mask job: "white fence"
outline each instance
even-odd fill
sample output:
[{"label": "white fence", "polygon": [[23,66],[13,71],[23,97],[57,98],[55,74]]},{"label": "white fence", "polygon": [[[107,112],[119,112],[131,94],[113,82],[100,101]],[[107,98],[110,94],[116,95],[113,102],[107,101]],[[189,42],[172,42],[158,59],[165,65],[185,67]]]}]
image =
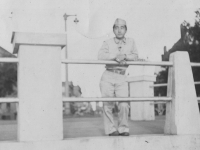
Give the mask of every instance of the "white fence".
[{"label": "white fence", "polygon": [[[187,52],[176,52],[170,55],[170,62],[128,62],[127,65],[140,65],[163,66],[169,66],[167,93],[167,97],[142,97],[138,98],[134,97],[124,98],[70,98],[62,97],[61,80],[61,63],[72,64],[117,64],[113,61],[99,61],[77,60],[66,60],[68,59],[61,60],[60,55],[61,47],[65,46],[66,36],[61,34],[34,34],[20,33],[16,32],[13,36],[13,40],[15,52],[18,53],[18,58],[1,58],[0,62],[14,62],[18,63],[18,98],[1,98],[0,102],[19,102],[18,117],[18,140],[19,142],[18,149],[28,142],[32,143],[36,142],[37,146],[29,144],[32,149],[41,149],[42,144],[37,145],[37,142],[48,141],[59,141],[63,140],[63,129],[62,106],[62,102],[79,101],[121,101],[123,100],[135,102],[155,101],[160,102],[167,102],[166,118],[164,130],[164,134],[177,135],[200,135],[200,120],[194,83],[191,66],[200,66],[198,63],[190,63],[189,57]],[[0,147],[4,147],[1,145],[6,145],[5,149],[9,147],[16,147],[16,143],[9,144],[1,143]],[[172,139],[176,144],[177,140]],[[116,144],[110,147],[115,148]],[[97,141],[93,143],[99,143],[98,139]],[[118,140],[123,143],[122,139]],[[69,144],[67,148],[71,148]],[[46,142],[46,147],[49,147]],[[105,143],[107,139],[102,142]],[[57,142],[56,145],[60,145]],[[191,146],[190,142],[188,145]]]}]

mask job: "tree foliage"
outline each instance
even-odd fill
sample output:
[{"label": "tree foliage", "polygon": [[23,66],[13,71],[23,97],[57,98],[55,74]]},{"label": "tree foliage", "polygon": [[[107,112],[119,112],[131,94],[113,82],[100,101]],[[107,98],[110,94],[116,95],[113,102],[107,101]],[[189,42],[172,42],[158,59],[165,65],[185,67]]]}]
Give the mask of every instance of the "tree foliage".
[{"label": "tree foliage", "polygon": [[[0,63],[0,97],[13,96],[17,97],[17,92],[16,87],[17,89],[17,64],[15,63]],[[0,57],[10,57],[14,58],[17,57],[6,50],[4,48],[0,47]]]},{"label": "tree foliage", "polygon": [[8,96],[13,95],[14,92],[16,95],[16,92],[13,87],[16,86],[17,86],[17,64],[11,63],[7,63],[5,64],[1,63],[0,66],[0,97],[4,97]]},{"label": "tree foliage", "polygon": [[[167,83],[168,79],[167,81],[168,77],[168,69],[166,66],[163,71],[159,72],[159,73],[156,78],[156,84],[159,83]],[[155,87],[154,90],[154,95],[157,96],[166,96],[167,94],[167,87],[165,86],[163,87]]]},{"label": "tree foliage", "polygon": [[[189,53],[190,61],[193,62],[200,62],[200,9],[196,10],[198,11],[195,11],[196,16],[195,19],[195,23],[192,27],[187,21],[184,21],[181,25],[181,39],[179,39],[169,51],[167,54],[167,58],[168,57],[166,60],[163,61],[169,60],[169,55],[169,54],[174,52],[177,51],[186,51]],[[168,73],[168,69],[166,68],[158,74],[156,83],[167,83]],[[200,81],[200,68],[198,67],[193,67],[192,69],[193,73],[194,81]],[[167,96],[166,95],[167,89],[163,87],[160,87],[155,89],[155,95]],[[196,90],[197,96],[200,96],[200,85],[196,85]]]}]

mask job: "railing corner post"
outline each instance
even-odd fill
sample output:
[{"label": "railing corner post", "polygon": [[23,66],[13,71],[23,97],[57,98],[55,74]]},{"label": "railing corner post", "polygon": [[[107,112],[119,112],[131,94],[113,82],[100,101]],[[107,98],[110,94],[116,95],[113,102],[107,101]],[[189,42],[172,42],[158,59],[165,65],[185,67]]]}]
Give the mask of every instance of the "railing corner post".
[{"label": "railing corner post", "polygon": [[13,40],[14,46],[14,50],[18,55],[19,59],[18,72],[18,92],[19,100],[18,123],[18,141],[40,141],[63,140],[63,123],[62,106],[61,73],[61,60],[60,55],[61,47],[65,45],[64,36],[59,34],[47,34],[37,33],[39,34],[18,32],[14,34]]},{"label": "railing corner post", "polygon": [[184,134],[200,134],[200,119],[197,100],[195,89],[194,81],[191,67],[190,62],[189,56],[187,52],[177,52],[179,51],[175,52],[170,55],[170,59],[173,63],[173,67],[169,67],[168,80],[168,89],[167,93],[169,97],[172,97],[172,102],[168,102],[167,104],[166,113],[166,119],[164,131],[165,134],[183,135]]}]

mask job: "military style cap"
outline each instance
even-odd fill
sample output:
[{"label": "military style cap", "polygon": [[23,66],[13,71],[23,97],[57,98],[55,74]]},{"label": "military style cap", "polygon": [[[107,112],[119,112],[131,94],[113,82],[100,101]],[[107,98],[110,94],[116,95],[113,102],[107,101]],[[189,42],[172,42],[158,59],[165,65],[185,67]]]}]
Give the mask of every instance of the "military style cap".
[{"label": "military style cap", "polygon": [[126,21],[122,19],[119,18],[118,17],[115,21],[114,25],[126,25]]}]

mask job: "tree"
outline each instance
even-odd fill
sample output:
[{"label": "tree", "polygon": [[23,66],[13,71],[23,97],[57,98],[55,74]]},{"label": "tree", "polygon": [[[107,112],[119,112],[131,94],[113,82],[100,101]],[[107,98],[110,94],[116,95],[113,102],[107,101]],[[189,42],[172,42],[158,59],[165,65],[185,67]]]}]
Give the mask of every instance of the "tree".
[{"label": "tree", "polygon": [[16,88],[17,84],[17,64],[11,63],[1,64],[0,66],[0,97],[4,97],[6,96],[13,95],[14,92],[16,95],[16,91],[14,91],[14,85]]},{"label": "tree", "polygon": [[[17,96],[17,92],[15,87],[17,86],[17,64],[13,63],[0,63],[0,97],[2,97],[11,96],[11,95],[16,97]],[[15,58],[16,56],[10,53],[4,49],[5,48],[0,47],[0,57],[11,57]]]},{"label": "tree", "polygon": [[[161,83],[167,83],[168,79],[168,69],[166,66],[163,71],[160,71],[156,78],[156,84]],[[165,86],[163,87],[155,87],[154,90],[154,95],[157,96],[166,96],[167,94],[167,87]]]},{"label": "tree", "polygon": [[[165,50],[163,57],[162,56],[164,62],[169,60],[169,55],[174,52],[177,51],[186,51],[189,53],[190,61],[193,62],[200,62],[200,9],[198,9],[195,13],[196,15],[195,22],[194,26],[192,26],[186,21],[184,21],[181,25],[181,37],[173,46],[167,53]],[[167,83],[168,69],[164,69],[166,70],[160,72],[157,77],[157,82],[155,83]],[[192,69],[193,73],[194,81],[200,81],[200,68],[196,67],[193,67]],[[155,92],[155,94],[161,93],[162,94],[166,94],[166,89],[165,89],[162,87],[156,89]],[[200,85],[196,85],[196,90],[197,96],[200,96]],[[162,96],[167,96],[165,95],[164,95]]]}]

